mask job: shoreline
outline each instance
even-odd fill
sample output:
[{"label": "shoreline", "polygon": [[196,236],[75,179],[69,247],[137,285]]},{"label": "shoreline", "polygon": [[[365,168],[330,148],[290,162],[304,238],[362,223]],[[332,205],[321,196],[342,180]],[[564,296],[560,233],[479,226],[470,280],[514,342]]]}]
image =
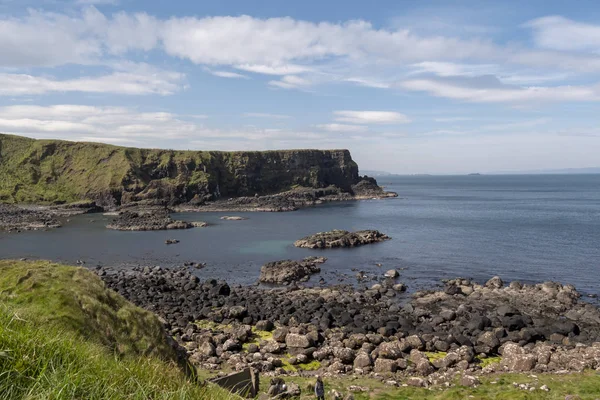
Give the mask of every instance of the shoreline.
[{"label": "shoreline", "polygon": [[[394,192],[385,192],[378,186],[371,194],[353,195],[343,192],[336,188],[295,190],[272,195],[253,197],[238,197],[225,200],[217,200],[202,205],[182,204],[170,206],[141,202],[124,204],[116,207],[108,208],[98,207],[94,201],[84,201],[59,205],[27,204],[14,204],[0,203],[0,230],[12,233],[31,230],[48,230],[62,227],[61,220],[76,215],[97,213],[117,215],[129,212],[150,215],[159,213],[206,212],[290,212],[330,202],[356,201],[395,198],[399,195]],[[159,230],[167,230],[172,229],[165,222]],[[125,226],[122,230],[155,230],[153,229],[133,229]]]},{"label": "shoreline", "polygon": [[254,286],[229,285],[225,282],[210,279],[203,282],[187,268],[135,268],[126,272],[101,267],[94,270],[108,286],[135,304],[158,314],[174,339],[186,350],[191,362],[199,368],[212,370],[226,368],[237,370],[250,366],[270,375],[304,374],[314,369],[331,376],[344,375],[365,376],[392,375],[398,377],[421,376],[420,385],[428,386],[442,377],[458,372],[478,375],[499,372],[542,372],[579,371],[586,367],[600,368],[600,311],[597,306],[583,302],[573,286],[550,282],[526,286],[514,281],[507,287],[497,276],[482,285],[463,279],[448,280],[442,290],[426,290],[409,295],[393,290],[392,285],[378,284],[364,291],[347,285],[308,288],[295,285],[285,288],[265,289]]}]

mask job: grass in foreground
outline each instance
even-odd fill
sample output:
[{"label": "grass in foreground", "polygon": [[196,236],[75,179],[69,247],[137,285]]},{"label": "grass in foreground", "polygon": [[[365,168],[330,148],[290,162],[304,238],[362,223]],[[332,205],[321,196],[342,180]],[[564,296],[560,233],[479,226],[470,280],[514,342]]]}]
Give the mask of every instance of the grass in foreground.
[{"label": "grass in foreground", "polygon": [[230,399],[237,398],[213,386],[201,387],[190,378],[186,377],[178,365],[156,316],[134,306],[115,293],[105,288],[101,280],[92,273],[81,268],[69,267],[43,262],[24,262],[0,261],[0,399],[210,399]]}]

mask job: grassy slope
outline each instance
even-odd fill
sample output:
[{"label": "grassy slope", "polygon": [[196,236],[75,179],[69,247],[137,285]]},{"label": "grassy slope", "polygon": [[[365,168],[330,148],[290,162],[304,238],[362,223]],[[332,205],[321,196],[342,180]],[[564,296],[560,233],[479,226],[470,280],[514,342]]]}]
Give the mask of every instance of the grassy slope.
[{"label": "grassy slope", "polygon": [[[484,400],[564,400],[567,395],[577,395],[580,400],[592,400],[600,398],[600,376],[595,372],[591,371],[586,373],[561,375],[539,374],[535,378],[525,374],[507,374],[486,376],[482,380],[483,384],[475,388],[456,386],[452,388],[441,388],[425,389],[408,387],[394,388],[375,380],[366,378],[325,378],[326,391],[333,389],[343,394],[348,393],[348,388],[353,385],[369,388],[369,392],[362,392],[354,393],[355,400],[461,400],[465,399]],[[310,386],[315,383],[313,378],[288,378],[299,384],[304,394],[300,400],[314,399]],[[535,384],[537,388],[545,384],[552,390],[548,392],[540,391],[530,392],[515,388],[512,382]],[[261,380],[262,389],[266,390],[268,384],[267,379]]]},{"label": "grassy slope", "polygon": [[[150,177],[144,175],[140,167],[145,164],[165,168],[165,175],[168,176],[167,166],[171,160],[177,164],[195,164],[211,158],[209,153],[203,152],[175,152],[159,150],[146,150],[91,143],[81,143],[53,140],[37,140],[11,135],[0,135],[0,174],[4,177],[0,182],[0,201],[17,203],[56,202],[72,202],[84,199],[91,194],[102,193],[112,190],[119,190],[125,187],[132,188],[145,185],[150,181]],[[205,174],[197,172],[189,176],[191,183],[206,182]]]},{"label": "grassy slope", "polygon": [[[214,191],[218,185],[222,195],[254,195],[255,190],[267,193],[288,190],[293,183],[311,186],[322,186],[318,165],[326,151],[298,150],[255,152],[182,151],[128,148],[96,143],[71,142],[56,140],[36,140],[18,136],[0,134],[0,202],[13,203],[60,203],[102,198],[116,192],[141,193],[141,198],[170,197],[164,193],[184,192],[205,195]],[[350,158],[349,153],[334,149],[335,154],[348,158],[340,161],[348,170],[341,183],[349,183],[351,171],[359,168]],[[288,167],[295,164],[287,161],[296,157],[309,163],[314,171],[307,171],[303,168],[290,172]]]},{"label": "grassy slope", "polygon": [[216,388],[202,388],[187,379],[174,360],[174,356],[156,316],[134,306],[115,293],[106,289],[100,279],[85,269],[58,265],[47,262],[22,262],[0,261],[0,399],[225,399],[229,396]]}]

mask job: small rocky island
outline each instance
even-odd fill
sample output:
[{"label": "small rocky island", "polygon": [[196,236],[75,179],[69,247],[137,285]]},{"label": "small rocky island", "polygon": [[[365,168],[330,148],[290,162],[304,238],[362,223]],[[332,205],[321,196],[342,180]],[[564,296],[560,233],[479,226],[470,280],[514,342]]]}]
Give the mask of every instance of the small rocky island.
[{"label": "small rocky island", "polygon": [[301,261],[285,260],[268,263],[262,266],[259,281],[262,283],[268,283],[282,285],[286,285],[300,281],[307,281],[312,274],[319,273],[321,270],[318,264],[324,263],[327,259],[324,257],[308,257]]},{"label": "small rocky island", "polygon": [[121,211],[118,215],[111,223],[107,225],[107,228],[116,230],[127,231],[143,231],[166,230],[187,229],[195,227],[202,227],[206,226],[206,222],[191,222],[175,220],[170,217],[168,209],[151,209],[142,211]]},{"label": "small rocky island", "polygon": [[367,244],[380,242],[391,239],[390,237],[376,230],[364,230],[353,232],[342,230],[333,230],[331,231],[318,233],[305,237],[294,242],[294,246],[297,247],[315,249],[320,249],[346,247],[355,247]]}]

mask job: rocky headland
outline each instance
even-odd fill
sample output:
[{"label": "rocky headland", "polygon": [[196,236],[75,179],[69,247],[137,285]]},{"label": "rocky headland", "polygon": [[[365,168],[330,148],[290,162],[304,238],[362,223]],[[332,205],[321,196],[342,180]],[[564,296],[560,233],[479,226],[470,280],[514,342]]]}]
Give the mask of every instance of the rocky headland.
[{"label": "rocky headland", "polygon": [[449,280],[443,290],[418,292],[411,297],[394,288],[394,280],[387,279],[367,290],[358,290],[350,286],[319,288],[289,287],[285,289],[263,289],[255,287],[229,286],[226,282],[213,280],[202,281],[187,268],[171,269],[146,267],[125,271],[98,268],[96,272],[110,287],[134,303],[161,316],[169,332],[187,351],[191,362],[202,368],[219,369],[226,365],[237,370],[250,366],[268,374],[310,373],[306,370],[317,370],[326,375],[366,375],[403,384],[426,386],[453,382],[459,374],[477,384],[477,375],[493,372],[561,372],[600,368],[600,312],[597,306],[580,301],[575,287],[550,282],[528,286],[515,281],[506,286],[497,276],[483,285],[464,279]]},{"label": "rocky headland", "polygon": [[391,197],[397,194],[383,192],[374,179],[359,176],[358,167],[347,150],[299,150],[226,152],[212,151],[182,151],[128,148],[96,143],[85,143],[54,140],[36,140],[17,136],[0,134],[0,203],[54,204],[90,200],[107,210],[125,206],[180,206],[187,209],[208,210],[287,211],[324,201]]},{"label": "rocky headland", "polygon": [[317,249],[355,247],[368,244],[381,242],[392,238],[376,230],[364,230],[353,232],[342,230],[333,230],[328,232],[321,232],[305,237],[294,242],[294,247]]}]

